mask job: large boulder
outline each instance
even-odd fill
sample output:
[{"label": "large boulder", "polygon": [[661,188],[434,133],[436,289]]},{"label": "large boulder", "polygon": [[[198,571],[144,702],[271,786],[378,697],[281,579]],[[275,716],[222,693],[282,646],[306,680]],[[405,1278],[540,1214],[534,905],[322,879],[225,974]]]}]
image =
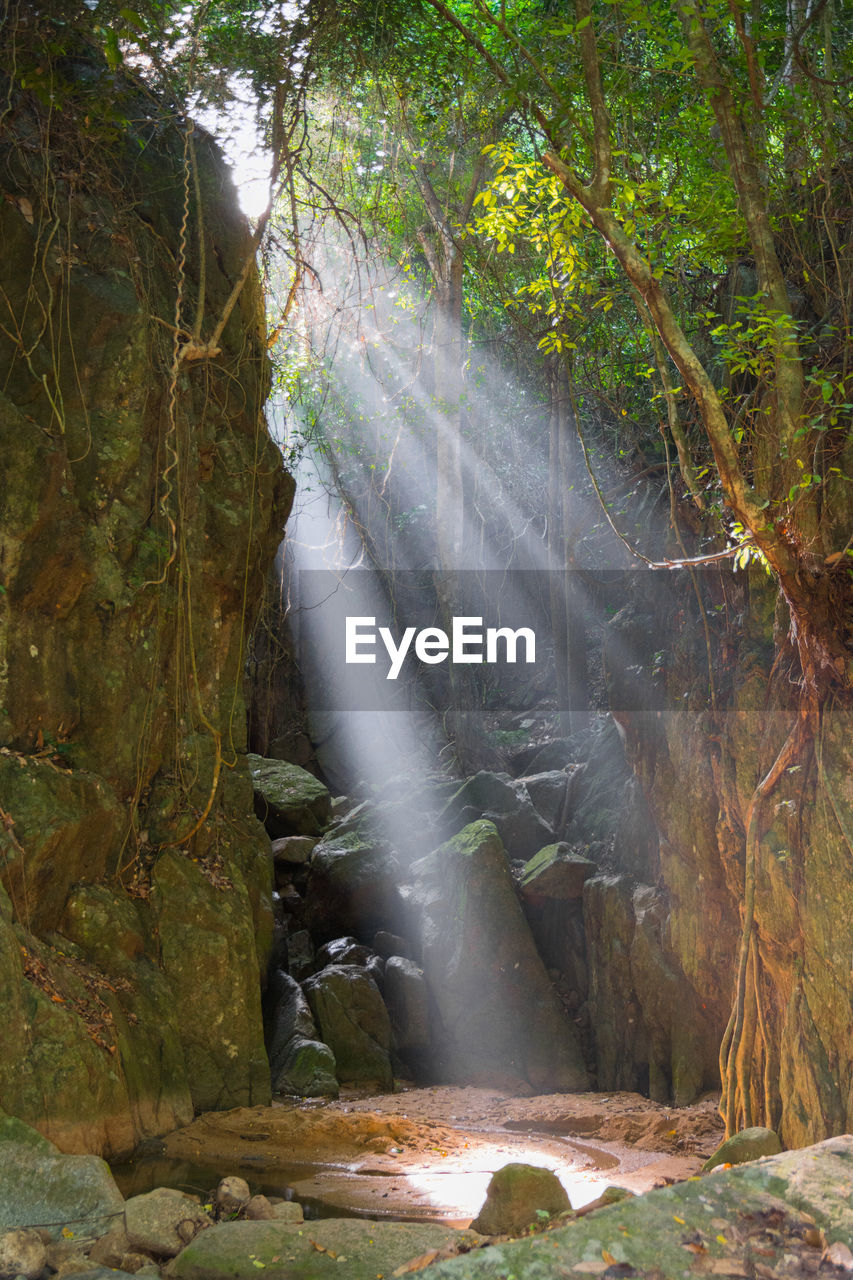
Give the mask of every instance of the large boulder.
[{"label": "large boulder", "polygon": [[309,1006],[297,980],[278,969],[270,979],[264,1001],[268,1051],[273,1092],[299,1096],[337,1096],[336,1064],[333,1052],[320,1040]]},{"label": "large boulder", "polygon": [[556,833],[565,823],[572,780],[570,774],[563,769],[545,771],[518,779],[518,783],[524,787],[535,809]]},{"label": "large boulder", "polygon": [[303,987],[322,1038],[334,1055],[340,1082],[374,1082],[385,1090],[394,1086],[390,1059],[391,1031],[389,1016],[377,986],[364,970],[354,966],[332,965],[306,980]]},{"label": "large boulder", "polygon": [[409,959],[399,956],[393,956],[386,961],[383,980],[383,995],[391,1020],[395,1049],[410,1067],[417,1069],[431,1049],[431,1033],[428,992],[422,969]]},{"label": "large boulder", "polygon": [[584,882],[596,873],[596,864],[591,860],[572,852],[571,847],[564,843],[546,845],[524,865],[520,881],[520,889],[523,896],[533,902],[548,900],[569,900],[582,898]]},{"label": "large boulder", "polygon": [[511,859],[526,859],[554,839],[554,832],[535,809],[523,784],[512,782],[508,775],[481,771],[465,781],[448,801],[438,818],[439,829],[446,831],[457,830],[483,817],[493,822]]},{"label": "large boulder", "polygon": [[315,848],[312,856],[306,893],[306,924],[316,941],[323,942],[353,934],[369,939],[378,931],[398,928],[403,912],[399,895],[400,865],[385,843],[357,830],[351,832],[331,833]]},{"label": "large boulder", "polygon": [[339,1093],[336,1058],[329,1046],[315,1038],[308,1038],[297,1035],[288,1041],[285,1053],[280,1060],[277,1073],[273,1078],[273,1090],[278,1093],[301,1097],[337,1097]]},{"label": "large boulder", "polygon": [[272,841],[272,856],[275,864],[283,863],[287,868],[304,864],[309,861],[314,848],[318,842],[318,837],[294,835],[279,838]]},{"label": "large boulder", "polygon": [[522,1163],[509,1163],[496,1172],[490,1180],[485,1201],[477,1217],[471,1224],[471,1229],[486,1235],[519,1234],[526,1228],[556,1214],[571,1209],[569,1198],[558,1177],[551,1170]]},{"label": "large boulder", "polygon": [[329,965],[353,965],[359,967],[367,967],[369,961],[374,955],[372,949],[360,943],[351,936],[334,939],[320,947],[316,954],[316,960],[319,968],[323,968]]},{"label": "large boulder", "polygon": [[587,1089],[588,1082],[575,1029],[562,1012],[518,902],[504,850],[493,823],[479,820],[410,868],[410,882],[402,889],[409,913],[410,935],[419,938],[424,973],[442,1024],[441,1041],[436,1047],[445,1069],[454,1079],[524,1083],[538,1092]]},{"label": "large boulder", "polygon": [[63,1224],[74,1222],[89,1235],[105,1234],[123,1214],[124,1200],[106,1163],[98,1157],[87,1155],[67,1155],[60,1153],[54,1145],[24,1123],[12,1117],[3,1116],[0,1120],[0,1229],[24,1226],[45,1231],[51,1239],[59,1239]]},{"label": "large boulder", "polygon": [[326,786],[313,775],[296,765],[251,754],[248,757],[255,793],[255,811],[272,837],[297,836],[320,836],[331,816],[331,796]]},{"label": "large boulder", "polygon": [[460,1241],[472,1245],[477,1237],[440,1224],[425,1223],[369,1221],[349,1218],[316,1220],[307,1231],[297,1223],[265,1222],[233,1222],[220,1224],[198,1236],[170,1265],[170,1280],[256,1280],[260,1269],[268,1280],[372,1280],[377,1276],[391,1277],[417,1258]]}]

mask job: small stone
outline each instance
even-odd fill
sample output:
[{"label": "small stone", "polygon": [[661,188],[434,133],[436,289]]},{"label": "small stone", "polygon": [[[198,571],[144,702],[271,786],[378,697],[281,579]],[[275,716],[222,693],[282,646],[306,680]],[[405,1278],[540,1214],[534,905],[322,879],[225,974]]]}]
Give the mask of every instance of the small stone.
[{"label": "small stone", "polygon": [[45,1245],[46,1251],[45,1262],[50,1271],[59,1272],[65,1262],[79,1251],[79,1245],[76,1240],[63,1238],[54,1242],[45,1239],[42,1230],[36,1230]]},{"label": "small stone", "polygon": [[151,1257],[143,1253],[131,1251],[123,1254],[120,1260],[120,1270],[134,1274],[152,1266],[152,1261]]},{"label": "small stone", "polygon": [[121,1258],[127,1253],[132,1251],[123,1220],[115,1225],[105,1234],[99,1238],[89,1252],[90,1263],[117,1269],[121,1267]]},{"label": "small stone", "polygon": [[314,848],[319,841],[319,837],[305,836],[285,836],[272,841],[271,849],[274,861],[295,865],[305,864],[309,861]]},{"label": "small stone", "polygon": [[3,1233],[0,1237],[0,1277],[7,1278],[22,1276],[30,1280],[34,1280],[44,1269],[46,1261],[46,1251],[44,1243],[36,1232],[30,1229],[18,1229]]},{"label": "small stone", "polygon": [[238,1176],[228,1176],[220,1181],[216,1191],[215,1202],[219,1217],[229,1214],[242,1212],[251,1199],[251,1191],[246,1181]]},{"label": "small stone", "polygon": [[[91,1272],[92,1265],[87,1256],[79,1251],[67,1256],[56,1269],[54,1280],[62,1280],[68,1276],[78,1276]],[[145,1260],[150,1262],[150,1258]]]},{"label": "small stone", "polygon": [[201,1230],[211,1224],[211,1219],[196,1201],[179,1191],[168,1188],[158,1188],[149,1193],[133,1197],[125,1204],[125,1224],[131,1252],[144,1252],[159,1257],[174,1257]]},{"label": "small stone", "polygon": [[274,1218],[279,1221],[298,1224],[303,1222],[304,1218],[302,1205],[294,1201],[284,1201],[271,1206]]},{"label": "small stone", "polygon": [[276,1216],[272,1205],[265,1195],[259,1194],[252,1197],[245,1206],[245,1215],[248,1220],[267,1220],[274,1219]]}]

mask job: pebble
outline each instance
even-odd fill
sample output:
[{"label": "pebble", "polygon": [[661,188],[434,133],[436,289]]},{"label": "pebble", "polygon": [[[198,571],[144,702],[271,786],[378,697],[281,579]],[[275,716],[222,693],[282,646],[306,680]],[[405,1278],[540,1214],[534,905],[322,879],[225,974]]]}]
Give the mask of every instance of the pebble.
[{"label": "pebble", "polygon": [[252,1198],[250,1189],[246,1181],[238,1176],[229,1176],[221,1180],[217,1188],[215,1199],[216,1206],[220,1216],[243,1211]]},{"label": "pebble", "polygon": [[28,1280],[35,1280],[44,1269],[46,1262],[46,1248],[40,1236],[35,1230],[23,1228],[5,1232],[0,1237],[0,1276],[9,1280],[21,1275]]}]

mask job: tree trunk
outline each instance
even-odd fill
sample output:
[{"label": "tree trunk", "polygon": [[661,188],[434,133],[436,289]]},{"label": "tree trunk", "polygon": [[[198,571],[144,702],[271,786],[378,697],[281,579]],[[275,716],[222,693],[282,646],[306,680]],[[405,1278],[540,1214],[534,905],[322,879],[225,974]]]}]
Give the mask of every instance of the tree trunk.
[{"label": "tree trunk", "polygon": [[577,530],[577,522],[571,490],[577,476],[576,433],[568,386],[568,373],[561,361],[550,373],[549,522],[550,604],[560,733],[567,734],[589,727],[587,643],[583,615],[583,600],[574,580],[574,548]]},{"label": "tree trunk", "polygon": [[455,249],[442,265],[441,277],[437,281],[434,369],[437,436],[436,445],[436,525],[439,566],[443,571],[464,567],[465,537],[464,492],[461,431],[462,425],[462,368],[463,350],[462,327],[462,254]]}]

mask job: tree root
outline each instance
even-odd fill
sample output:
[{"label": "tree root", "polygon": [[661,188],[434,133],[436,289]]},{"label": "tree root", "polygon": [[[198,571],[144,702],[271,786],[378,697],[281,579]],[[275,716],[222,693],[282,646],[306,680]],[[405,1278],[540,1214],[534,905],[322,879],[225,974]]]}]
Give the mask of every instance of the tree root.
[{"label": "tree root", "polygon": [[744,883],[743,921],[733,1008],[720,1047],[720,1066],[722,1087],[721,1114],[726,1126],[727,1138],[737,1131],[741,1117],[745,1128],[753,1123],[752,1068],[755,1034],[758,1027],[764,1042],[765,1070],[762,1084],[763,1102],[762,1110],[766,1115],[769,1110],[768,1078],[769,1044],[759,998],[760,962],[754,930],[757,853],[760,841],[760,817],[763,803],[797,755],[807,731],[808,718],[797,718],[771,767],[755,788],[746,814],[746,841]]}]

